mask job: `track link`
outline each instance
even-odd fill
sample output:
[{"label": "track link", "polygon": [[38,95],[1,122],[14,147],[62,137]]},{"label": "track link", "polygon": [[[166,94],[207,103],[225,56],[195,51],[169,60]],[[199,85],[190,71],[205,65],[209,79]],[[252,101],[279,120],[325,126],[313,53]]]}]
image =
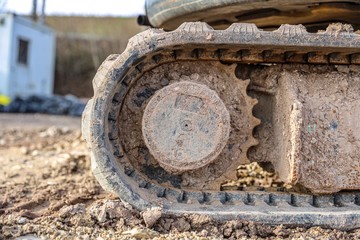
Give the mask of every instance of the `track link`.
[{"label": "track link", "polygon": [[122,199],[140,210],[155,207],[161,207],[164,214],[207,214],[218,220],[243,219],[268,224],[280,224],[310,226],[317,225],[341,229],[352,229],[360,227],[360,193],[353,191],[319,196],[286,192],[281,189],[244,189],[240,191],[186,191],[179,189],[168,188],[152,182],[131,166],[119,141],[118,116],[124,99],[131,85],[145,73],[163,64],[179,61],[218,61],[232,63],[291,63],[360,65],[360,35],[351,31],[351,27],[346,25],[330,25],[326,31],[318,33],[308,33],[303,26],[284,25],[272,32],[262,31],[252,24],[234,24],[225,30],[214,30],[205,23],[185,23],[171,33],[156,29],[150,29],[135,36],[130,40],[127,49],[120,55],[112,55],[107,58],[98,71],[93,81],[95,96],[88,104],[83,115],[83,135],[91,151],[93,173],[104,188],[117,194]]}]

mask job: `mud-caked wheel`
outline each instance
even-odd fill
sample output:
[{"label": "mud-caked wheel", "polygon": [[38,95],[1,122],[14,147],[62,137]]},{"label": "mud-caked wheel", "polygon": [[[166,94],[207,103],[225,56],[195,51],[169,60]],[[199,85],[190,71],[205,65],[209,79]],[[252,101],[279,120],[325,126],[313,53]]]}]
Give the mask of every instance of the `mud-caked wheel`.
[{"label": "mud-caked wheel", "polygon": [[186,81],[172,84],[157,91],[155,95],[147,105],[143,114],[142,127],[143,136],[145,143],[151,154],[159,163],[162,168],[169,173],[178,174],[188,171],[196,170],[209,164],[215,160],[224,148],[229,137],[230,129],[230,116],[224,104],[214,91],[212,91],[204,85]]},{"label": "mud-caked wheel", "polygon": [[[195,68],[190,61],[180,63],[170,63],[156,68],[146,73],[128,85],[118,84],[109,95],[113,95],[111,103],[100,108],[96,108],[104,96],[95,98],[88,105],[88,111],[98,114],[106,121],[104,131],[108,131],[106,145],[102,150],[110,150],[108,158],[113,158],[114,164],[131,176],[134,174],[143,177],[145,181],[163,187],[192,190],[220,190],[221,184],[228,180],[234,180],[236,176],[236,167],[241,164],[249,163],[247,156],[247,150],[258,142],[252,136],[253,128],[260,123],[252,114],[252,108],[257,102],[247,95],[246,91],[249,81],[238,80],[235,75],[235,66],[229,66],[214,62],[198,62]],[[95,124],[94,120],[86,124]],[[86,115],[84,122],[89,122]],[[99,71],[106,71],[105,67]],[[98,157],[93,156],[96,162]],[[110,79],[104,82],[112,82]],[[101,76],[107,75],[98,73]]]}]

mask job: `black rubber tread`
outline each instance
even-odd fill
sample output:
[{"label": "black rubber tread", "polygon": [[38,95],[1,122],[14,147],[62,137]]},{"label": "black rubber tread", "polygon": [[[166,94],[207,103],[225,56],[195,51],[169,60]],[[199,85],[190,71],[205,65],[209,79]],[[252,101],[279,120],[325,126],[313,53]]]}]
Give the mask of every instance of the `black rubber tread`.
[{"label": "black rubber tread", "polygon": [[251,24],[235,24],[223,31],[214,30],[204,23],[185,23],[174,32],[166,32],[155,29],[150,29],[135,36],[130,40],[127,49],[120,55],[110,55],[99,69],[93,81],[95,96],[89,102],[83,115],[83,135],[91,151],[92,167],[94,174],[104,188],[115,193],[123,200],[129,203],[139,210],[144,210],[151,207],[161,207],[164,214],[182,215],[187,213],[208,215],[220,220],[235,219],[242,219],[269,224],[278,224],[312,226],[317,225],[341,229],[352,229],[360,227],[360,192],[351,192],[317,196],[269,190],[255,191],[246,188],[242,191],[192,192],[166,188],[151,182],[138,173],[128,162],[118,140],[116,119],[121,107],[122,102],[131,83],[141,77],[143,73],[152,69],[159,65],[176,61],[217,60],[233,62],[291,62],[337,64],[360,64],[360,35],[347,31],[338,31],[334,33],[330,27],[326,32],[317,34],[307,33],[303,26],[283,26],[273,32],[261,31]]},{"label": "black rubber tread", "polygon": [[[269,14],[277,8],[285,7],[294,9],[315,6],[319,4],[339,3],[343,3],[342,1],[332,0],[261,0],[179,0],[175,1],[171,0],[146,0],[146,8],[147,18],[152,27],[160,27],[171,30],[178,26],[185,21],[207,21],[203,20],[211,17],[213,23],[212,26],[217,26],[216,22],[222,21],[222,15],[235,19],[233,20],[227,21],[231,23],[237,22],[236,18],[239,18],[238,22],[242,21],[240,17],[241,15],[247,16],[250,11],[258,10],[261,11],[268,11]],[[348,4],[360,4],[360,1],[356,0],[345,1]],[[347,23],[359,24],[359,21],[351,21]],[[258,17],[253,15],[251,17],[252,21]],[[354,14],[358,13],[359,10],[354,10]],[[300,23],[302,22],[293,22],[293,24]],[[218,11],[213,11],[217,9],[221,9]],[[281,13],[273,13],[276,14],[281,15]],[[223,25],[229,25],[228,23]],[[272,23],[267,23],[271,25]]]}]

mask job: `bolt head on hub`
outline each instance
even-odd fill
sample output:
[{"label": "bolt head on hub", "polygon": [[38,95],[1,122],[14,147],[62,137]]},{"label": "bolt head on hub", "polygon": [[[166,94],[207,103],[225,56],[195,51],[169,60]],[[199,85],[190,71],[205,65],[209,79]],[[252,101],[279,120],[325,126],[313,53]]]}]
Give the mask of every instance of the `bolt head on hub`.
[{"label": "bolt head on hub", "polygon": [[225,146],[229,137],[230,127],[230,115],[222,101],[215,92],[204,85],[186,81],[172,84],[157,91],[151,99],[145,109],[142,121],[142,131],[144,140],[150,152],[164,169],[172,173],[177,174],[185,171],[194,170],[207,165],[216,159]]}]

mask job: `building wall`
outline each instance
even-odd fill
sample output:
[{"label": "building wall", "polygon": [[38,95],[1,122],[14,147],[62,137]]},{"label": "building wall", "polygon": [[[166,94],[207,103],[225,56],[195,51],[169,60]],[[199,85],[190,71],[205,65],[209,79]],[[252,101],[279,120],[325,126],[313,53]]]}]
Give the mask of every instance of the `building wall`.
[{"label": "building wall", "polygon": [[0,95],[9,95],[9,89],[8,82],[9,84],[10,65],[11,53],[12,43],[11,39],[12,35],[13,23],[13,19],[12,15],[8,14],[0,14]]},{"label": "building wall", "polygon": [[[20,17],[15,16],[11,40],[12,41],[10,65],[9,92],[10,97],[21,96],[25,96],[34,94],[51,95],[53,91],[55,57],[55,33],[46,27],[33,22],[30,20]],[[27,43],[27,59],[26,64],[19,61],[20,40]]]}]

